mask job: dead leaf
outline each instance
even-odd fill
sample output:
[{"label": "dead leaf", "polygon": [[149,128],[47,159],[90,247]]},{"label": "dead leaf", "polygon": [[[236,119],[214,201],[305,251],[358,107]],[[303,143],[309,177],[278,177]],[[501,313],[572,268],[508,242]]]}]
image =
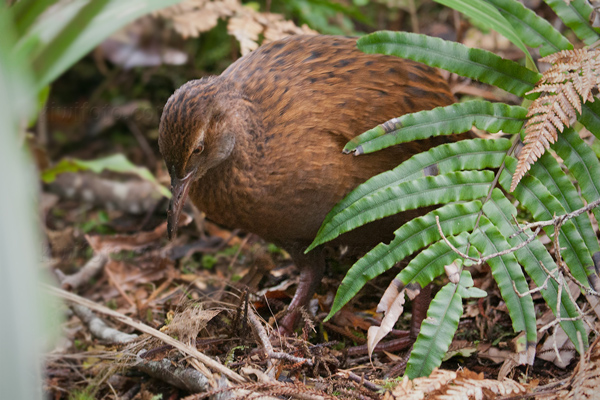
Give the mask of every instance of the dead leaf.
[{"label": "dead leaf", "polygon": [[450,264],[443,267],[448,278],[451,283],[458,284],[460,280],[460,268],[462,263],[459,259],[455,260]]},{"label": "dead leaf", "polygon": [[[114,253],[126,250],[140,250],[153,244],[165,236],[167,228],[167,222],[164,222],[153,230],[127,235],[122,234],[118,235],[85,235],[86,239],[95,252],[103,252]],[[185,226],[191,222],[191,217],[181,212],[179,226]]]},{"label": "dead leaf", "polygon": [[367,344],[369,357],[371,357],[374,349],[377,345],[392,329],[402,314],[405,301],[405,292],[406,288],[398,279],[394,279],[387,288],[378,305],[377,312],[383,312],[385,315],[380,326],[371,326],[368,331],[367,339]]},{"label": "dead leaf", "polygon": [[190,345],[195,344],[195,339],[201,330],[205,328],[209,321],[219,314],[222,310],[211,309],[206,311],[200,304],[193,304],[182,311],[175,314],[170,324],[165,327],[165,332],[171,335],[176,335],[184,343]]}]

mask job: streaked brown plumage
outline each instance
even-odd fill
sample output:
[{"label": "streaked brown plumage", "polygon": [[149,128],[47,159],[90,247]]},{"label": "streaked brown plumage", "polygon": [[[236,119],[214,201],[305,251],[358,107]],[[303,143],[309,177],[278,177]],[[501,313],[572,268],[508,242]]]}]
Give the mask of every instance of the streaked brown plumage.
[{"label": "streaked brown plumage", "polygon": [[[177,217],[189,189],[190,199],[211,219],[230,228],[242,228],[286,248],[301,272],[300,282],[290,309],[304,305],[314,292],[325,267],[324,252],[318,248],[306,255],[302,252],[312,241],[328,211],[351,190],[374,175],[394,167],[411,156],[448,140],[439,138],[405,144],[373,154],[357,157],[341,154],[342,147],[353,137],[390,119],[408,113],[450,104],[455,101],[446,83],[435,69],[396,57],[364,54],[356,48],[356,39],[326,36],[294,36],[265,45],[234,63],[219,76],[188,82],[176,91],[165,106],[160,125],[159,145],[172,179],[174,197],[170,211],[170,235],[175,234]],[[403,222],[417,214],[388,218],[342,236],[336,242],[364,249],[391,237],[391,233]],[[295,323],[295,314],[290,314],[281,324],[290,331]]]}]

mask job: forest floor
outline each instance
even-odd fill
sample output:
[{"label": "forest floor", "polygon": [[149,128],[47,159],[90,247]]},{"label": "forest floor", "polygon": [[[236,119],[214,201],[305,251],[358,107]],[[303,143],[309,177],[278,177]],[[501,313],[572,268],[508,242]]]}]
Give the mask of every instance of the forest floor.
[{"label": "forest floor", "polygon": [[[369,326],[380,324],[381,316],[375,312],[378,300],[397,271],[392,270],[372,281],[345,307],[328,322],[324,322],[338,286],[352,260],[331,261],[328,271],[297,332],[291,337],[281,337],[276,330],[276,321],[285,311],[298,280],[298,274],[289,257],[284,251],[251,234],[225,230],[205,219],[198,211],[188,208],[187,225],[173,242],[166,242],[165,199],[159,198],[145,209],[133,213],[122,210],[107,211],[97,204],[77,200],[77,192],[91,200],[94,188],[100,187],[105,198],[112,184],[120,194],[128,185],[134,192],[142,182],[134,177],[115,179],[112,174],[102,177],[89,173],[66,174],[52,184],[52,192],[73,194],[72,200],[48,191],[43,197],[51,268],[65,292],[56,294],[79,306],[64,310],[63,338],[55,349],[48,354],[46,368],[46,390],[53,399],[72,398],[157,399],[180,399],[200,390],[204,397],[225,390],[216,376],[223,376],[223,371],[191,361],[191,354],[164,342],[152,332],[142,332],[129,322],[129,318],[178,340],[183,345],[201,352],[234,373],[239,382],[229,377],[229,390],[239,395],[245,390],[271,396],[284,395],[301,398],[380,398],[399,383],[409,357],[410,343],[405,331],[393,331],[390,338],[383,341],[370,358],[367,353],[366,336]],[[579,359],[574,349],[566,345],[559,350],[566,367],[560,368],[552,362],[556,356],[552,349],[542,349],[543,337],[534,366],[517,365],[513,331],[508,313],[489,270],[486,266],[473,272],[476,285],[489,293],[486,298],[467,302],[447,358],[439,368],[464,373],[464,378],[497,380],[499,376],[510,378],[522,385],[512,394],[523,394],[544,386],[568,381]],[[410,321],[409,307],[398,327],[407,329]],[[434,380],[438,390],[449,378],[441,373]],[[74,293],[98,305],[91,307],[68,293]],[[540,317],[546,310],[542,299],[537,298]],[[104,320],[117,331],[98,325]],[[206,382],[200,385],[198,374],[204,374]],[[123,315],[119,319],[109,312]],[[267,358],[269,352],[279,354]]]}]

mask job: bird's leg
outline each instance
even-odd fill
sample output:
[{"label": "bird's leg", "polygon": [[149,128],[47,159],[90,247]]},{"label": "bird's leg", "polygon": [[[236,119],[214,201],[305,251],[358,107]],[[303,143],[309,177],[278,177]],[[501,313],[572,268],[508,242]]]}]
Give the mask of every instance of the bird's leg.
[{"label": "bird's leg", "polygon": [[424,287],[426,288],[422,288],[420,292],[416,297],[413,302],[411,322],[410,331],[410,338],[414,341],[417,337],[419,333],[422,322],[426,317],[427,311],[429,307],[431,300],[431,283]]},{"label": "bird's leg", "polygon": [[323,276],[325,269],[325,257],[322,249],[318,248],[306,254],[303,253],[304,248],[298,248],[297,246],[288,251],[300,273],[298,285],[294,296],[288,308],[288,313],[283,317],[279,323],[279,332],[288,335],[292,333],[298,321],[299,313],[298,309],[308,304],[316,290]]}]

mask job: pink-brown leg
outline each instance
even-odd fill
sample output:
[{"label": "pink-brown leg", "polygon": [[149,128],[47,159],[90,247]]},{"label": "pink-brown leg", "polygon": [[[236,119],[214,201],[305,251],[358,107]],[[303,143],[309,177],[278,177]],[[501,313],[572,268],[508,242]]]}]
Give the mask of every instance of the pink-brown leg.
[{"label": "pink-brown leg", "polygon": [[422,288],[418,296],[414,299],[412,313],[410,331],[410,338],[414,341],[417,337],[419,333],[422,322],[426,317],[427,311],[429,307],[431,300],[431,283],[424,288]]},{"label": "pink-brown leg", "polygon": [[325,259],[322,249],[316,249],[305,255],[302,249],[299,251],[289,251],[290,254],[300,273],[299,282],[294,296],[288,308],[288,313],[279,321],[279,332],[288,335],[292,333],[298,321],[299,315],[298,308],[306,306],[318,287],[325,271]]}]

